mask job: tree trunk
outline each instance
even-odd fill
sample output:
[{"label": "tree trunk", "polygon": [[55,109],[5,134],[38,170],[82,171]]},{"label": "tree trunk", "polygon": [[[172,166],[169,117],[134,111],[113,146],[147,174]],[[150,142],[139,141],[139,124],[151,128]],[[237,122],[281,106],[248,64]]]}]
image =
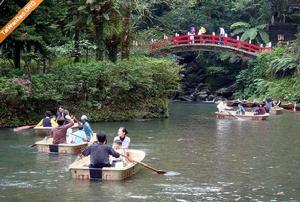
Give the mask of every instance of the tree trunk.
[{"label": "tree trunk", "polygon": [[96,37],[95,39],[97,48],[96,49],[96,60],[101,61],[104,59],[105,44],[104,43],[104,22],[102,17],[101,12],[100,10],[96,10],[94,14],[93,22],[95,27],[95,33]]},{"label": "tree trunk", "polygon": [[46,58],[44,56],[43,61],[43,74],[47,73],[46,72]]},{"label": "tree trunk", "polygon": [[109,60],[115,63],[117,60],[118,50],[118,46],[120,43],[120,37],[116,35],[113,35],[113,36],[106,39],[106,48],[108,51],[108,56]]},{"label": "tree trunk", "polygon": [[15,41],[15,45],[14,50],[15,48],[14,55],[14,64],[15,68],[20,68],[21,66],[20,67],[21,53],[21,45],[22,45],[20,41]]},{"label": "tree trunk", "polygon": [[[74,61],[75,63],[80,62],[80,25],[78,21],[77,21],[75,25],[75,30],[74,28],[75,33],[74,40]],[[79,11],[75,8],[76,10],[74,16],[75,14],[75,19],[78,20],[80,18],[79,13]]]},{"label": "tree trunk", "polygon": [[26,61],[27,71],[28,79],[31,83],[32,79],[32,59],[30,58],[29,57]]},{"label": "tree trunk", "polygon": [[80,30],[78,26],[79,25],[76,25],[75,30],[74,45],[74,61],[75,63],[80,62]]},{"label": "tree trunk", "polygon": [[89,49],[89,47],[86,47],[86,63],[88,63]]},{"label": "tree trunk", "polygon": [[130,30],[130,20],[131,14],[130,16],[131,10],[131,0],[128,1],[130,2],[125,3],[124,8],[124,16],[122,19],[122,24],[123,28],[122,37],[121,54],[122,59],[127,59],[129,58],[130,50],[129,52],[130,44],[129,38]]}]

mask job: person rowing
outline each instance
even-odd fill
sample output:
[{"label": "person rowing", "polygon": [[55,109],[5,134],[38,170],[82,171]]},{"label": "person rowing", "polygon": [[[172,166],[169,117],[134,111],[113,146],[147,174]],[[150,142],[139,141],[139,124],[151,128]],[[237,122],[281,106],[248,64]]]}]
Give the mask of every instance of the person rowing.
[{"label": "person rowing", "polygon": [[[53,144],[61,144],[66,143],[66,138],[67,130],[73,126],[74,124],[74,122],[72,118],[68,115],[67,116],[66,114],[65,119],[61,117],[61,118],[57,120],[58,126],[59,127],[53,128],[51,129],[50,133],[50,137],[53,137]],[[64,125],[64,124],[67,119],[68,122],[69,123]]]},{"label": "person rowing", "polygon": [[97,133],[97,138],[98,142],[94,142],[93,144],[89,146],[81,153],[80,157],[86,156],[90,155],[90,163],[89,167],[92,168],[97,168],[110,167],[111,165],[109,162],[109,156],[111,155],[116,158],[120,157],[120,154],[115,151],[111,146],[107,145],[106,144],[107,140],[106,138],[106,134],[103,132],[101,131]]},{"label": "person rowing", "polygon": [[219,104],[218,103],[217,108],[220,113],[225,112],[226,114],[226,110],[228,110],[232,109],[232,107],[228,107],[227,104],[227,100],[223,98]]},{"label": "person rowing", "polygon": [[45,114],[45,118],[40,121],[36,126],[49,127],[56,127],[58,126],[57,122],[56,122],[54,117],[52,117],[52,115],[51,111],[46,111]]},{"label": "person rowing", "polygon": [[244,107],[243,107],[241,102],[239,102],[238,107],[238,111],[237,109],[236,114],[241,115],[245,115],[245,111],[246,112]]}]

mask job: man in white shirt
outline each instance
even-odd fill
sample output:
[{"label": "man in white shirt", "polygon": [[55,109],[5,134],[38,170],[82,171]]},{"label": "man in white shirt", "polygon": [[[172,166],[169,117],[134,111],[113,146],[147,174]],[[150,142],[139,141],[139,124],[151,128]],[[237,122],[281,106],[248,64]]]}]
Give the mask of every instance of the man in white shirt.
[{"label": "man in white shirt", "polygon": [[224,112],[228,109],[229,110],[233,108],[227,106],[226,100],[222,100],[217,106],[219,112]]}]

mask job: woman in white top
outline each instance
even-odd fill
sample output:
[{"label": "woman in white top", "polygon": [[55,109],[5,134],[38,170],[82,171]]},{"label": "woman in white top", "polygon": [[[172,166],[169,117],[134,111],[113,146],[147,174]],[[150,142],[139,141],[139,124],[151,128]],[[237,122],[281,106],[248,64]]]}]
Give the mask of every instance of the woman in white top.
[{"label": "woman in white top", "polygon": [[130,142],[130,138],[126,135],[128,134],[128,130],[124,127],[120,127],[118,131],[118,136],[115,137],[113,141],[114,143],[117,139],[118,140],[122,141],[122,145],[121,148],[124,149],[128,149]]}]

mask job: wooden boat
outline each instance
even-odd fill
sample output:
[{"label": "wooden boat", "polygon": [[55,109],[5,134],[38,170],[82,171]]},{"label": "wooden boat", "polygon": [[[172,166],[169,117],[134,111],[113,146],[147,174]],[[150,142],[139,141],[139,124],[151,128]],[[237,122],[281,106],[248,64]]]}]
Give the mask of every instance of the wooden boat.
[{"label": "wooden boat", "polygon": [[[47,135],[49,132],[53,127],[46,127],[40,126],[36,126],[33,128],[36,134],[41,135]],[[73,130],[73,132],[77,131],[78,127],[79,127],[78,123],[73,123],[75,124],[71,127]]]},{"label": "wooden boat", "polygon": [[[106,180],[122,180],[127,178],[133,175],[138,172],[141,166],[140,164],[131,162],[128,162],[126,166],[124,167],[104,167],[101,169],[91,169],[89,168],[90,160],[90,156],[87,156],[72,163],[69,167],[70,173],[71,171],[72,178],[83,180],[99,179]],[[139,162],[143,160],[145,157],[145,152],[140,150],[128,150],[129,154],[129,159],[132,159]]]},{"label": "wooden boat", "polygon": [[227,100],[226,102],[227,106],[238,106],[239,102],[238,100]]},{"label": "wooden boat", "polygon": [[250,108],[254,106],[254,102],[247,101],[247,102],[242,103],[242,106],[245,107],[249,107]]},{"label": "wooden boat", "polygon": [[75,144],[52,144],[53,140],[53,138],[47,138],[49,139],[44,139],[40,141],[38,141],[33,145],[36,145],[39,152],[54,153],[73,154],[79,154],[88,144],[89,143]]},{"label": "wooden boat", "polygon": [[282,114],[283,110],[283,108],[279,107],[272,107],[270,110],[270,114],[273,115],[277,115]]},{"label": "wooden boat", "polygon": [[291,110],[294,108],[294,104],[290,102],[288,103],[281,103],[280,106],[281,107],[284,109]]},{"label": "wooden boat", "polygon": [[300,104],[296,104],[296,110],[299,111],[300,109]]},{"label": "wooden boat", "polygon": [[236,111],[228,111],[224,112],[215,112],[217,119],[237,119],[254,120],[264,120],[268,118],[269,116],[269,114],[267,113],[263,115],[254,115],[254,112],[246,112],[245,115],[237,114],[236,115]]}]

